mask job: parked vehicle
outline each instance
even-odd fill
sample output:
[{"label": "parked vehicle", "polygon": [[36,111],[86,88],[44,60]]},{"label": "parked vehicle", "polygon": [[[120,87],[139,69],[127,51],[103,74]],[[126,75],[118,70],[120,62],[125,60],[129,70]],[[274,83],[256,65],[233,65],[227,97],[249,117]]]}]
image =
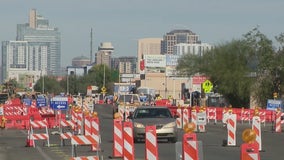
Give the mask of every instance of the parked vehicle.
[{"label": "parked vehicle", "polygon": [[141,140],[145,139],[145,127],[148,125],[155,125],[156,127],[156,134],[158,139],[166,139],[170,142],[174,143],[177,142],[178,136],[178,131],[176,121],[176,117],[173,116],[170,111],[167,107],[162,107],[144,106],[140,106],[142,107],[137,107],[133,113],[128,117],[133,123],[133,128],[134,141],[137,142]]},{"label": "parked vehicle", "polygon": [[113,114],[117,112],[118,112],[119,107],[120,108],[126,108],[130,109],[130,112],[133,112],[134,111],[136,107],[141,106],[140,98],[138,94],[120,94],[117,99],[115,103],[114,101],[113,108]]}]

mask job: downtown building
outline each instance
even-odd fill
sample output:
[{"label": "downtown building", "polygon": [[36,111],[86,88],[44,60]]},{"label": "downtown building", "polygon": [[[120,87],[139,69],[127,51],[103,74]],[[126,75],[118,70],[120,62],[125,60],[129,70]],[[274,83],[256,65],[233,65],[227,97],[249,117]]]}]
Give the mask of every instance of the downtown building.
[{"label": "downtown building", "polygon": [[31,9],[29,16],[29,23],[17,25],[17,34],[16,41],[2,41],[2,67],[1,82],[4,82],[10,79],[15,79],[20,82],[24,83],[23,85],[32,88],[34,83],[43,75],[56,75],[60,74],[61,70],[61,38],[60,33],[57,28],[49,27],[49,21],[37,13],[35,9]]}]

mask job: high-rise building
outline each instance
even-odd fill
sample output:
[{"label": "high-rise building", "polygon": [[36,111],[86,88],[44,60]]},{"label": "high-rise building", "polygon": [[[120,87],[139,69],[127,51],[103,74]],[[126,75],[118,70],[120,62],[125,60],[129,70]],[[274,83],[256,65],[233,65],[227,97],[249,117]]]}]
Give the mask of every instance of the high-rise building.
[{"label": "high-rise building", "polygon": [[28,60],[28,42],[26,41],[3,41],[2,44],[2,66],[1,82],[5,82],[3,81],[9,79],[14,79],[19,80],[19,73],[27,72],[29,63]]},{"label": "high-rise building", "polygon": [[161,52],[161,44],[162,38],[145,38],[143,39],[139,39],[138,42],[137,59],[137,73],[140,73],[140,69],[139,65],[141,60],[142,60],[144,55],[159,55]]},{"label": "high-rise building", "polygon": [[114,69],[118,69],[120,74],[135,74],[136,72],[137,61],[137,57],[131,56],[125,56],[117,58],[112,58],[112,68]]},{"label": "high-rise building", "polygon": [[201,43],[198,39],[199,39],[199,36],[192,32],[193,31],[187,30],[173,30],[165,35],[164,35],[163,39],[161,43],[161,54],[173,54],[173,46],[177,44],[182,43],[192,44]]},{"label": "high-rise building", "polygon": [[102,64],[104,64],[110,68],[111,68],[111,56],[114,51],[114,47],[112,46],[111,42],[103,42],[103,44],[102,42],[98,48],[98,51],[95,56],[96,62],[97,65]]},{"label": "high-rise building", "polygon": [[90,59],[88,57],[82,56],[78,56],[80,57],[76,57],[72,59],[72,66],[77,67],[82,67],[86,66],[90,64]]},{"label": "high-rise building", "polygon": [[176,44],[173,48],[173,54],[176,55],[181,56],[185,54],[192,54],[202,56],[204,53],[205,52],[210,50],[214,47],[211,45],[206,43],[194,44],[178,43],[180,44]]},{"label": "high-rise building", "polygon": [[48,74],[57,75],[61,72],[61,42],[60,33],[57,28],[49,27],[49,21],[37,13],[35,9],[31,9],[29,16],[29,23],[17,25],[17,34],[16,41],[2,41],[2,67],[1,82],[14,78],[22,82],[22,77],[28,77],[33,82],[40,78],[40,76]]},{"label": "high-rise building", "polygon": [[29,63],[28,70],[36,71],[39,70],[44,71],[45,74],[51,74],[56,75],[60,73],[61,69],[61,37],[58,28],[50,27],[48,19],[46,19],[42,16],[38,14],[35,9],[31,9],[29,17],[29,24],[17,24],[17,41],[28,41],[29,58],[28,56]]}]

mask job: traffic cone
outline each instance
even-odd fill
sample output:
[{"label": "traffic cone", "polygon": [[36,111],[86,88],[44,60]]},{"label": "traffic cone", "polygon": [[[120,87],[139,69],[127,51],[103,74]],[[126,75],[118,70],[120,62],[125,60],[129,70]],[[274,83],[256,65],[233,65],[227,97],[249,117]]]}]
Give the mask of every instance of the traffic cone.
[{"label": "traffic cone", "polygon": [[31,138],[30,134],[30,130],[28,130],[28,133],[26,141],[26,147],[33,147],[34,145],[33,144],[33,140]]}]

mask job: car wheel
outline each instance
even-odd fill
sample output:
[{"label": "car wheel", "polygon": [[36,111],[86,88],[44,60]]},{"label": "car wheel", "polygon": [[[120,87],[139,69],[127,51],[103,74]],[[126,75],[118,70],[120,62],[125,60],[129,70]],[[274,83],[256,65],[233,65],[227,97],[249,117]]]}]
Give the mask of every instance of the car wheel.
[{"label": "car wheel", "polygon": [[138,143],[139,141],[139,139],[138,138],[134,138],[134,143]]},{"label": "car wheel", "polygon": [[173,138],[169,138],[169,142],[174,143],[178,142],[177,141],[177,137],[171,137]]}]

